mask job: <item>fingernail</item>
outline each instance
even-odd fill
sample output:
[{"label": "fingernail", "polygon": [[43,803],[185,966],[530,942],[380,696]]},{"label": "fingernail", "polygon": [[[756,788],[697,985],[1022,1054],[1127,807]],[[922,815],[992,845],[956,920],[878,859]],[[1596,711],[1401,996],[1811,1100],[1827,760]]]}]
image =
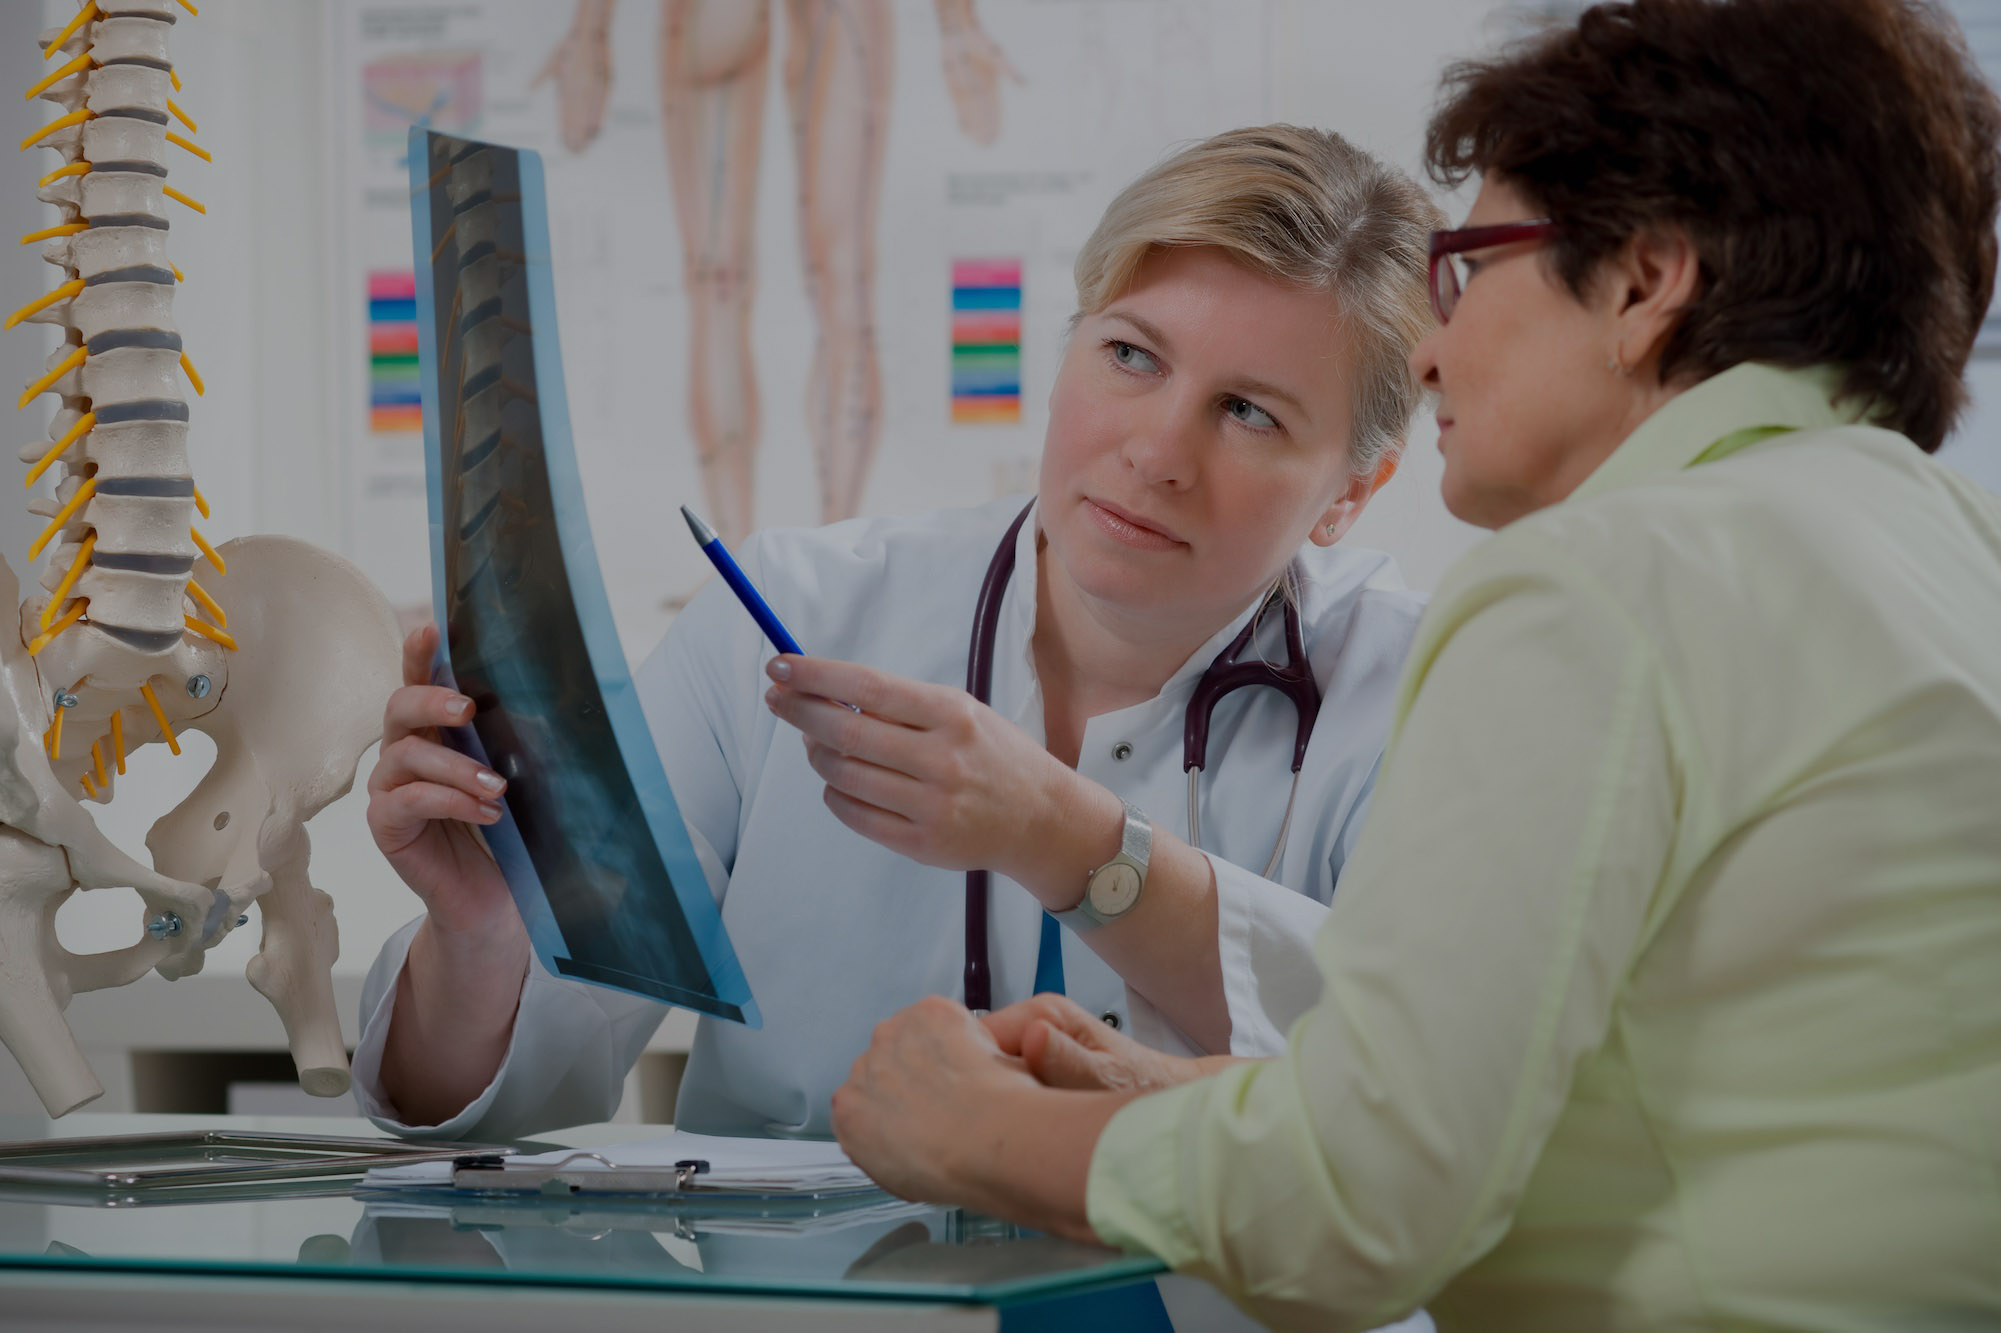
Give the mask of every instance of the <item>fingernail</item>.
[{"label": "fingernail", "polygon": [[491,793],[497,794],[504,790],[507,782],[499,775],[489,770],[481,770],[476,775],[476,780],[481,787]]},{"label": "fingernail", "polygon": [[767,672],[773,679],[781,681],[788,681],[792,673],[791,665],[781,657],[772,659],[767,666]]},{"label": "fingernail", "polygon": [[473,701],[468,697],[461,695],[455,695],[448,703],[448,711],[452,717],[464,718],[470,715],[473,710]]},{"label": "fingernail", "polygon": [[767,689],[764,698],[767,706],[775,710],[778,704],[780,697],[780,691],[775,687]]},{"label": "fingernail", "polygon": [[501,808],[497,803],[487,802],[481,802],[479,808],[480,812],[484,820],[489,823],[498,821],[501,815]]}]

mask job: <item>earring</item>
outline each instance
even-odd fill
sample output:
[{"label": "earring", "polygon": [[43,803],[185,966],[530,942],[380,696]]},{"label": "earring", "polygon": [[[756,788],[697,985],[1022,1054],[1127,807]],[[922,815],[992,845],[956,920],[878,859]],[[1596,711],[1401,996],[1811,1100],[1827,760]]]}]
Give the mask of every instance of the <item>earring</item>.
[{"label": "earring", "polygon": [[1331,537],[1338,535],[1338,525],[1331,523],[1326,525],[1327,534]]},{"label": "earring", "polygon": [[1631,370],[1623,361],[1616,350],[1608,358],[1608,369],[1623,378],[1631,375]]}]

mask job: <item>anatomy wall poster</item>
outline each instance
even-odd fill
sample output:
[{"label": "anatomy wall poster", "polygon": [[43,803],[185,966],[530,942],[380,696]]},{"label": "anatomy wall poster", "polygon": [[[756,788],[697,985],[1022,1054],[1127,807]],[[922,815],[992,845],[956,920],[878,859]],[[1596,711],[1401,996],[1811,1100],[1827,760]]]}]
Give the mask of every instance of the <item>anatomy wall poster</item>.
[{"label": "anatomy wall poster", "polygon": [[[1172,149],[1221,129],[1270,118],[1270,0],[465,0],[444,4],[348,2],[327,7],[337,248],[328,292],[342,319],[345,546],[415,619],[427,604],[422,443],[406,408],[398,275],[412,272],[405,135],[412,124],[538,150],[547,165],[566,383],[591,521],[622,646],[636,660],[709,571],[698,550],[656,515],[688,502],[733,543],[751,529],[972,503],[1032,485],[1050,384],[1074,301],[1070,263],[1112,194]],[[1011,303],[996,319],[966,320],[971,300]]]}]

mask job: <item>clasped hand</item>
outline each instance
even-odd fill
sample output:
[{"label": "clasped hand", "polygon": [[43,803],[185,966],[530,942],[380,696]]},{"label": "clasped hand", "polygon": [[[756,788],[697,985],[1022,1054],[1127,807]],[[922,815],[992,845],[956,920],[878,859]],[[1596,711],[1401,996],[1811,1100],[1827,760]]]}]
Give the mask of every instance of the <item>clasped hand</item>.
[{"label": "clasped hand", "polygon": [[[784,655],[769,662],[766,701],[773,713],[803,733],[810,765],[827,784],[824,801],[845,827],[924,864],[952,870],[989,869],[1037,890],[1044,880],[1037,855],[1052,852],[1057,836],[1100,794],[1116,808],[1116,798],[1084,780],[1017,727],[961,689],[916,681],[861,665],[828,659]],[[1045,903],[1054,910],[1070,908],[1083,885],[1078,875],[1067,902]]]},{"label": "clasped hand", "polygon": [[1007,1137],[1039,1122],[1032,1102],[1052,1089],[1124,1094],[1126,1098],[1184,1083],[1208,1073],[1213,1062],[1169,1056],[1116,1032],[1069,999],[1046,993],[978,1019],[953,1000],[931,996],[882,1022],[833,1099],[833,1129],[849,1156],[886,1189],[910,1199],[991,1207],[997,1182],[989,1176],[996,1161],[1007,1162]]}]

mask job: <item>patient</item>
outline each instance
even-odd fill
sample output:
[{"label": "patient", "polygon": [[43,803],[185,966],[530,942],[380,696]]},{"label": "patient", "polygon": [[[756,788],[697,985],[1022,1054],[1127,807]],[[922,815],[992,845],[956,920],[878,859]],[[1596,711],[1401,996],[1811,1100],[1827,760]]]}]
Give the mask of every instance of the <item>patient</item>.
[{"label": "patient", "polygon": [[1446,577],[1419,630],[1377,799],[1317,945],[1325,990],[1276,1061],[1191,1063],[1135,1048],[1046,997],[978,1021],[944,999],[925,1000],[883,1026],[833,1103],[836,1132],[854,1157],[892,1189],[1162,1256],[1277,1327],[1357,1329],[1425,1304],[1442,1329],[1972,1328],[2001,1322],[2001,501],[1931,460],[1967,401],[1961,374],[1994,286],[2000,106],[1936,6],[1887,0],[1640,0],[1606,5],[1506,56],[1452,70],[1427,145],[1437,177],[1482,179],[1465,228],[1433,238],[1433,294],[1441,325],[1412,356],[1437,398],[1447,506],[1496,533]]}]

